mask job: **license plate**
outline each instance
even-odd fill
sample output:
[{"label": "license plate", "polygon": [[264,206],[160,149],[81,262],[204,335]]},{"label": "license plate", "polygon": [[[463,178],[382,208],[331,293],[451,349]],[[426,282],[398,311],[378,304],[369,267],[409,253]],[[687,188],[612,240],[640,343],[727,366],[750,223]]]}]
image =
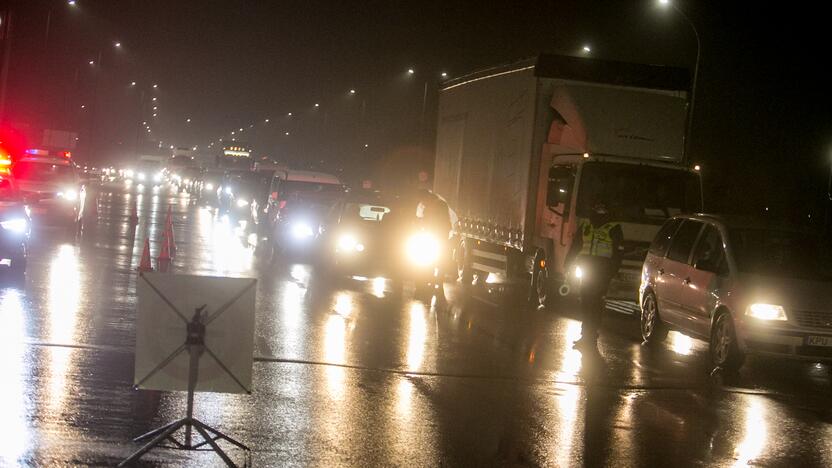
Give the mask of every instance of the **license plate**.
[{"label": "license plate", "polygon": [[806,336],[806,345],[811,346],[832,347],[832,337],[820,336]]}]

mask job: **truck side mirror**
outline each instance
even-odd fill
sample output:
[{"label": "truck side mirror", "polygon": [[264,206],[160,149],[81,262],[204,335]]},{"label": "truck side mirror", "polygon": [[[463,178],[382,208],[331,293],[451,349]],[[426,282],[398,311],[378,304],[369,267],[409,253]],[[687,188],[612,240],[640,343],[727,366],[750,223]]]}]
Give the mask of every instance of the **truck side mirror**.
[{"label": "truck side mirror", "polygon": [[570,205],[571,190],[574,182],[574,175],[571,167],[563,166],[558,166],[550,168],[547,186],[546,201],[548,207],[553,210],[563,203],[563,212],[554,211],[559,215],[568,216]]}]

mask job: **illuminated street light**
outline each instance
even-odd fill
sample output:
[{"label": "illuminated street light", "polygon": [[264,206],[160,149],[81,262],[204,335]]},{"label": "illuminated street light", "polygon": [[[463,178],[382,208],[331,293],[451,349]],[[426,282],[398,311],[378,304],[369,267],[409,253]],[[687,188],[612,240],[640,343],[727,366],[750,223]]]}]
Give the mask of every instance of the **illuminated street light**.
[{"label": "illuminated street light", "polygon": [[699,164],[695,164],[697,165],[694,165],[693,169],[695,170],[693,171],[699,172],[701,170],[701,166]]},{"label": "illuminated street light", "polygon": [[121,48],[121,42],[118,42],[118,41],[114,43],[114,47],[119,48]]},{"label": "illuminated street light", "polygon": [[589,45],[585,45],[582,47],[582,51],[586,54],[588,54],[591,52],[591,48]]},{"label": "illuminated street light", "polygon": [[129,84],[132,86],[136,86],[136,82],[134,81],[133,81]]},{"label": "illuminated street light", "polygon": [[408,74],[411,75],[415,74],[415,70],[413,68],[409,68],[407,71]]},{"label": "illuminated street light", "polygon": [[287,116],[290,117],[294,114],[292,112],[288,112]]},{"label": "illuminated street light", "polygon": [[190,123],[191,121],[190,117],[189,119],[188,117],[186,120],[187,123]]},{"label": "illuminated street light", "polygon": [[290,132],[286,131],[288,132],[285,132],[285,135],[288,136],[290,135]]},{"label": "illuminated street light", "polygon": [[239,131],[242,132],[245,130],[242,128],[240,128]]},{"label": "illuminated street light", "polygon": [[369,145],[368,144],[364,144],[364,148],[368,148]]},{"label": "illuminated street light", "polygon": [[81,105],[81,109],[85,109],[86,106],[85,105]]},{"label": "illuminated street light", "polygon": [[266,118],[265,121],[265,123],[269,123],[270,119]]},{"label": "illuminated street light", "polygon": [[157,101],[157,99],[158,98],[154,97],[153,96],[152,101]]},{"label": "illuminated street light", "polygon": [[152,116],[155,118],[156,116],[157,118],[157,114],[155,112]]},{"label": "illuminated street light", "polygon": [[316,108],[318,108],[320,106],[319,103],[315,103],[314,106]]},{"label": "illuminated street light", "polygon": [[153,87],[155,89],[159,88],[158,87],[158,84],[153,84],[152,88]]},{"label": "illuminated street light", "polygon": [[446,72],[442,72],[441,75],[442,78],[446,78],[448,77],[448,73]]},{"label": "illuminated street light", "polygon": [[77,3],[75,0],[68,0],[68,2],[67,2],[69,6],[74,7],[78,4]]},{"label": "illuminated street light", "polygon": [[350,89],[349,94],[353,95],[356,94],[356,90],[354,89]]},{"label": "illuminated street light", "polygon": [[96,63],[95,62],[94,60],[89,60],[88,64],[92,66]]}]

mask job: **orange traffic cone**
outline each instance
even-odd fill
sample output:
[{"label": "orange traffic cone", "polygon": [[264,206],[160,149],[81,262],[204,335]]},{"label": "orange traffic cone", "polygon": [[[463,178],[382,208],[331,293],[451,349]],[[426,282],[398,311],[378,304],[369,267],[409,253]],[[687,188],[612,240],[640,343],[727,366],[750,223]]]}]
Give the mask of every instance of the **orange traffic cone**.
[{"label": "orange traffic cone", "polygon": [[144,272],[153,271],[151,259],[149,239],[146,235],[140,264],[137,271]]},{"label": "orange traffic cone", "polygon": [[172,256],[170,250],[171,243],[166,231],[162,235],[162,243],[158,259],[159,271],[162,272],[168,272],[170,265]]},{"label": "orange traffic cone", "polygon": [[133,201],[132,209],[131,214],[129,219],[131,224],[136,225],[134,224],[138,224],[139,219],[138,217],[137,206],[137,202]]}]

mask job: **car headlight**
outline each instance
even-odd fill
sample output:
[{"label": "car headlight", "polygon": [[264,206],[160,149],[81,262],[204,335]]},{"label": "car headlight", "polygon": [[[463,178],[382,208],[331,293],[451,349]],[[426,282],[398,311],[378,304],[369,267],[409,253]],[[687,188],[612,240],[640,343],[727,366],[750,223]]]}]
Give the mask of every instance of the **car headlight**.
[{"label": "car headlight", "polygon": [[584,271],[583,270],[580,266],[576,266],[574,270],[574,275],[576,279],[582,279],[584,275]]},{"label": "car headlight", "polygon": [[140,172],[140,173],[137,174],[137,178],[138,180],[143,181],[146,179],[146,175],[145,174]]},{"label": "car headlight", "polygon": [[70,189],[71,190],[67,190],[56,193],[58,197],[69,201],[73,201],[77,200],[78,196],[78,192],[76,190]]},{"label": "car headlight", "polygon": [[752,317],[762,320],[771,321],[786,321],[787,318],[784,307],[777,305],[762,303],[754,303],[747,308],[745,312],[746,315]]},{"label": "car headlight", "polygon": [[161,173],[157,173],[159,174],[154,175],[154,181],[157,182],[161,182],[163,177]]},{"label": "car headlight", "polygon": [[236,201],[236,205],[241,208],[249,205],[249,203],[247,200],[243,199],[239,199]]},{"label": "car headlight", "polygon": [[307,224],[302,222],[297,222],[292,225],[291,229],[292,235],[296,238],[302,239],[307,238],[314,236],[314,232],[311,227]]},{"label": "car headlight", "polygon": [[440,245],[437,239],[429,233],[421,232],[410,237],[406,244],[406,253],[409,260],[413,263],[420,266],[426,266],[435,264],[439,258],[440,252]]},{"label": "car headlight", "polygon": [[0,226],[5,230],[12,231],[12,232],[21,233],[25,232],[28,226],[28,220],[21,218],[12,219],[0,222]]},{"label": "car headlight", "polygon": [[214,185],[211,183],[207,183],[205,186],[206,190],[212,190],[214,189]]},{"label": "car headlight", "polygon": [[133,178],[134,174],[134,171],[132,170],[125,170],[123,173],[124,177],[129,178]]},{"label": "car headlight", "polygon": [[365,246],[356,239],[356,237],[351,234],[343,234],[338,238],[337,247],[337,251],[348,253],[354,251],[358,252],[362,252],[365,250]]},{"label": "car headlight", "polygon": [[231,187],[226,187],[225,189],[225,193],[228,195],[232,195],[232,191]]}]

